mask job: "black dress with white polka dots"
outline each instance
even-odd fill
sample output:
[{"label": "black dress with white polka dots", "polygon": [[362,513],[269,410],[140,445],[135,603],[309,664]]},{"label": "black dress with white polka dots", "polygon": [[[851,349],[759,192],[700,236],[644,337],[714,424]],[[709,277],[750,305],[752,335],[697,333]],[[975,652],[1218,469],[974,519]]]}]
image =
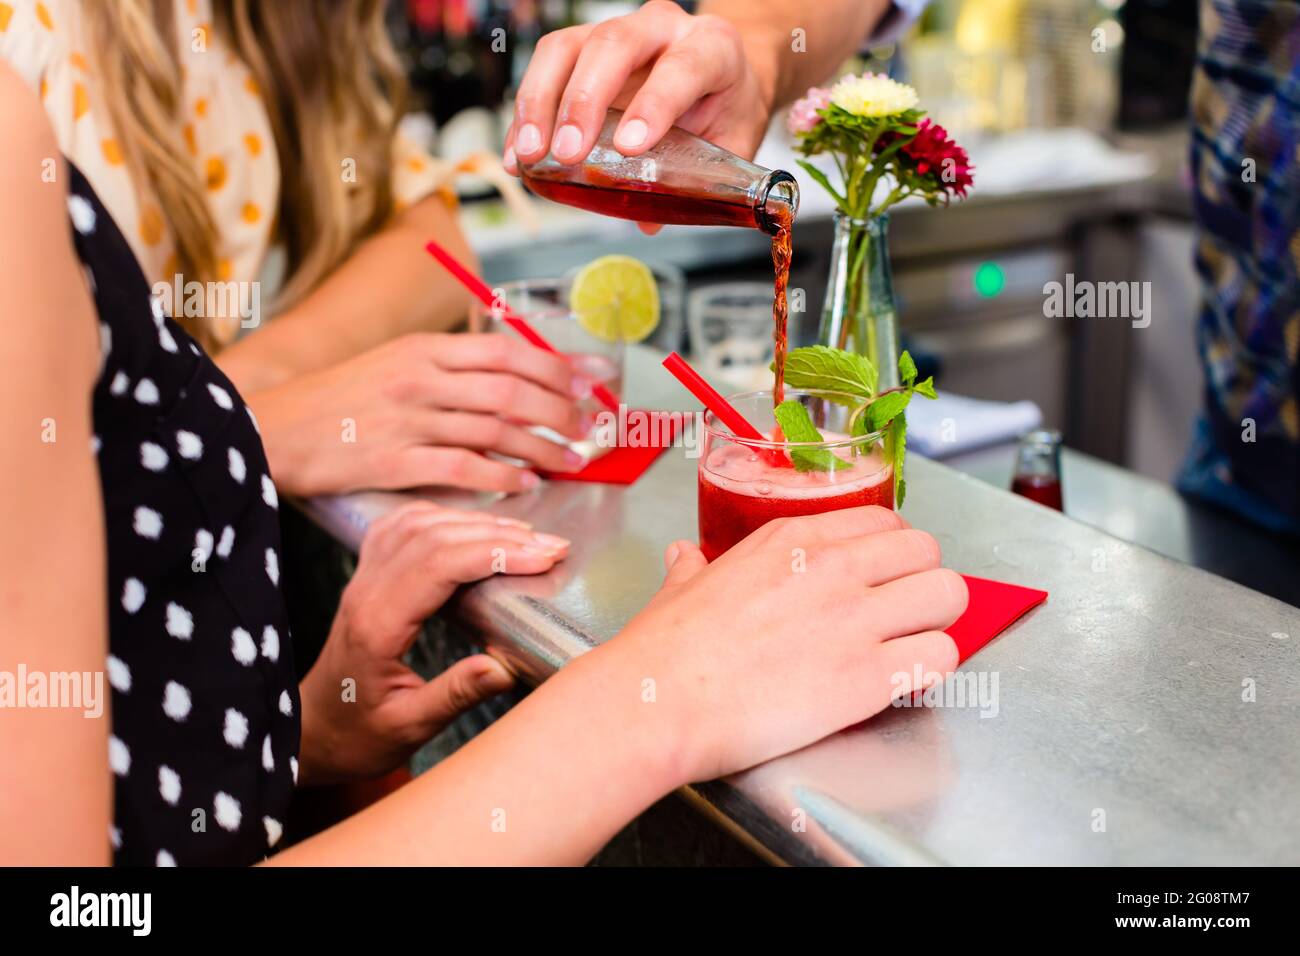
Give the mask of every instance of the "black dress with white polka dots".
[{"label": "black dress with white polka dots", "polygon": [[115,782],[114,822],[110,832],[116,863],[137,865],[248,864],[264,857],[277,844],[296,777],[300,730],[299,699],[283,601],[279,590],[277,498],[255,422],[232,384],[155,299],[130,248],[80,172],[71,168],[69,208],[76,246],[99,314],[103,363],[93,397],[93,417],[106,523],[109,602],[109,680],[112,689],[109,761]]}]

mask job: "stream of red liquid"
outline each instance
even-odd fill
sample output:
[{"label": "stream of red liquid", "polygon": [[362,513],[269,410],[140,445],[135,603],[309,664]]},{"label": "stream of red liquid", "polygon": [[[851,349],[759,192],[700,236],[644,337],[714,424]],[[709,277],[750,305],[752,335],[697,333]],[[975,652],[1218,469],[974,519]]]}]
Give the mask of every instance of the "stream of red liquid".
[{"label": "stream of red liquid", "polygon": [[784,401],[784,376],[786,355],[788,346],[788,311],[787,290],[792,253],[791,224],[788,215],[783,215],[778,222],[778,230],[772,240],[771,252],[774,269],[774,294],[773,313],[774,335],[774,373],[773,396],[774,407]]}]

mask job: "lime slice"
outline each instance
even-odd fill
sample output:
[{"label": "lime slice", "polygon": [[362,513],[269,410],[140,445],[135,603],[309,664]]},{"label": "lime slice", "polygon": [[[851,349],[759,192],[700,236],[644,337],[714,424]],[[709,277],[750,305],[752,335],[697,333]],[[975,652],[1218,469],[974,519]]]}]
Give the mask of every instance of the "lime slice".
[{"label": "lime slice", "polygon": [[660,305],[657,284],[653,273],[643,262],[628,256],[610,255],[596,259],[579,270],[573,279],[569,294],[569,304],[581,327],[593,336],[607,342],[640,342],[654,332],[660,322]]}]

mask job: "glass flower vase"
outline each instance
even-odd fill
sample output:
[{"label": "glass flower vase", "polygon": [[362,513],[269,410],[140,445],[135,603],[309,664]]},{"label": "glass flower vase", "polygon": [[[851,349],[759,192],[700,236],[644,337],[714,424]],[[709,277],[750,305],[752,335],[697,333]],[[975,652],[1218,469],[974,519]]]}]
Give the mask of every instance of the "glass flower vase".
[{"label": "glass flower vase", "polygon": [[863,221],[837,212],[828,285],[818,337],[819,344],[851,351],[869,358],[878,372],[878,390],[898,386],[899,333],[888,247],[888,215],[880,215]]}]

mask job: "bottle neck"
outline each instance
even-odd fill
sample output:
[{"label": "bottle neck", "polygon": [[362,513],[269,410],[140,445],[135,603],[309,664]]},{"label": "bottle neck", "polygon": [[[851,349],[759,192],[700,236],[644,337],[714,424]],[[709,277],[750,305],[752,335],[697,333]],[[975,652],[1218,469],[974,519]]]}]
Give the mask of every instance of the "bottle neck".
[{"label": "bottle neck", "polygon": [[1059,480],[1061,435],[1058,431],[1041,429],[1029,433],[1021,438],[1018,447],[1016,466],[1016,477],[1049,478]]},{"label": "bottle neck", "polygon": [[764,178],[758,190],[754,210],[756,224],[762,231],[774,235],[790,227],[797,213],[799,201],[799,192],[797,182],[791,174],[783,170],[774,170]]}]

